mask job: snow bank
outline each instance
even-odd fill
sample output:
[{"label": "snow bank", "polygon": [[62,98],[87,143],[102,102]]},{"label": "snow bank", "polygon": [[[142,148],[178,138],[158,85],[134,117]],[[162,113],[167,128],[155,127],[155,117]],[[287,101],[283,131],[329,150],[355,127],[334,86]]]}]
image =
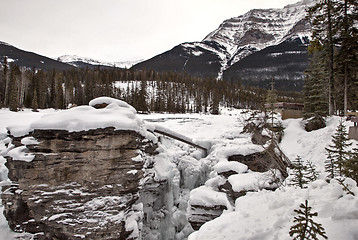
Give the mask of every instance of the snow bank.
[{"label": "snow bank", "polygon": [[[107,97],[101,97],[95,99],[90,102],[90,106],[80,106],[69,109],[68,110],[60,111],[44,115],[44,116],[28,125],[23,125],[9,126],[7,129],[15,136],[23,136],[36,129],[66,130],[70,132],[74,132],[100,128],[113,127],[117,130],[130,130],[135,131],[153,141],[157,140],[152,134],[148,133],[144,122],[136,116],[136,110],[131,106],[123,101]],[[105,108],[99,109],[94,108],[93,105],[104,103],[108,104]]]},{"label": "snow bank", "polygon": [[[340,117],[335,116],[327,118],[326,122],[327,126],[324,128],[320,129],[310,132],[306,132],[304,128],[304,124],[302,119],[288,119],[283,121],[283,125],[285,128],[284,135],[280,146],[283,151],[289,158],[293,162],[297,155],[301,156],[303,161],[309,160],[313,162],[318,168],[322,172],[324,172],[324,161],[326,158],[326,152],[325,148],[332,144],[331,140],[333,135],[340,120]],[[348,127],[353,125],[353,123],[345,121],[344,123],[347,127],[348,132]],[[354,148],[357,142],[358,141],[351,140]]]},{"label": "snow bank", "polygon": [[[303,189],[286,186],[273,191],[262,190],[257,192],[249,192],[244,196],[237,199],[235,203],[235,212],[225,212],[219,217],[203,225],[200,229],[189,236],[188,240],[238,239],[242,240],[249,239],[272,240],[270,239],[283,240],[290,239],[289,230],[292,225],[295,214],[293,209],[298,209],[300,204],[307,200],[313,211],[318,212],[318,216],[313,220],[322,224],[326,231],[328,238],[332,240],[353,240],[358,239],[358,189],[354,181],[347,179],[346,183],[351,185],[350,189],[354,192],[355,196],[349,195],[343,191],[341,186],[333,179],[330,184],[325,181],[324,164],[326,157],[325,147],[331,144],[331,140],[340,119],[339,117],[329,117],[326,122],[328,127],[310,132],[305,132],[302,119],[289,119],[282,121],[285,128],[284,136],[280,146],[292,162],[299,154],[304,161],[309,160],[313,162],[321,173],[319,179],[309,184],[307,189]],[[234,190],[238,191],[266,184],[259,181],[265,173],[249,173],[231,175],[228,180],[232,185]],[[225,152],[230,152],[227,143],[213,147],[220,157],[218,170],[225,165],[224,160],[221,159]],[[207,181],[213,182],[222,181],[222,179],[218,178]],[[357,141],[351,140],[353,147],[357,147]],[[345,122],[346,127],[351,126],[352,122]],[[250,144],[244,144],[247,148]]]},{"label": "snow bank", "polygon": [[136,109],[127,103],[121,100],[108,97],[99,97],[94,99],[89,102],[89,106],[95,107],[97,105],[101,104],[105,104],[109,105],[113,103],[119,106],[120,107],[129,109],[134,113],[138,112],[136,110]]},{"label": "snow bank", "polygon": [[230,171],[234,171],[238,173],[243,173],[247,172],[248,168],[248,166],[242,163],[233,161],[223,161],[218,163],[214,166],[214,170],[218,173],[220,173]]},{"label": "snow bank", "polygon": [[[242,240],[249,239],[272,240],[272,239],[283,240],[290,239],[289,234],[289,228],[293,223],[293,219],[295,215],[294,210],[307,199],[313,211],[318,211],[318,216],[314,220],[322,224],[326,231],[328,238],[334,240],[352,240],[357,239],[358,235],[358,202],[357,198],[344,193],[341,186],[335,182],[329,184],[324,181],[319,181],[314,183],[307,189],[303,189],[287,188],[273,192],[264,190],[256,193],[247,193],[247,195],[236,200],[235,207],[236,211],[225,213],[218,218],[203,225],[199,231],[190,235],[189,240],[239,239]],[[356,186],[354,190],[357,195],[358,191]]]},{"label": "snow bank", "polygon": [[277,170],[271,170],[273,171],[262,172],[264,173],[258,172],[250,172],[241,174],[237,174],[231,175],[228,179],[228,180],[232,186],[232,188],[235,192],[246,191],[257,191],[261,189],[267,188],[278,187],[277,184],[273,183],[276,179],[274,178],[275,176],[280,177],[281,175],[279,171]]},{"label": "snow bank", "polygon": [[201,187],[196,188],[190,192],[190,206],[197,205],[208,207],[218,206],[218,205],[222,206],[226,206],[228,210],[232,210],[232,207],[225,193],[216,191],[210,187],[205,186],[201,186]]}]

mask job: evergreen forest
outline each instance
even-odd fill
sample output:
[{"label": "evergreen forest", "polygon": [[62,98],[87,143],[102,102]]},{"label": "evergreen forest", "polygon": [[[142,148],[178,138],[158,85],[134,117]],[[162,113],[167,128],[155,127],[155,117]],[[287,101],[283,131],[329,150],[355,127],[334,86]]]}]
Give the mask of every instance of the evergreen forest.
[{"label": "evergreen forest", "polygon": [[[155,72],[151,70],[132,70],[116,68],[102,68],[88,69],[74,68],[70,70],[58,71],[54,70],[49,71],[21,68],[13,64],[8,64],[4,58],[0,76],[0,107],[9,107],[13,112],[23,108],[42,109],[49,108],[64,109],[70,106],[87,104],[92,99],[101,96],[108,96],[123,100],[135,107],[139,112],[202,113],[219,114],[219,106],[242,108],[261,109],[267,90],[242,85],[236,82],[221,81],[211,78],[204,78],[194,77],[187,74],[168,72]],[[302,101],[300,93],[282,92],[278,91],[278,98],[282,101]]]},{"label": "evergreen forest", "polygon": [[304,90],[305,105],[304,112],[306,117],[314,116],[319,116],[323,117],[329,115],[337,114],[341,115],[346,114],[348,110],[357,110],[358,106],[358,5],[358,1],[354,0],[320,0],[317,4],[307,10],[307,18],[310,22],[312,27],[312,39],[307,51],[311,54],[311,62],[309,67],[306,72],[306,76]]}]

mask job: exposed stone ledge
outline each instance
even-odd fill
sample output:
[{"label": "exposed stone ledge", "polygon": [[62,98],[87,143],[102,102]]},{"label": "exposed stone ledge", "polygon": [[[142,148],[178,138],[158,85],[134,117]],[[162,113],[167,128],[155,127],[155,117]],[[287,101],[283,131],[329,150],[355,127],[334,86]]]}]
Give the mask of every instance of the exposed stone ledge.
[{"label": "exposed stone ledge", "polygon": [[[133,131],[122,131],[109,128],[76,132],[69,132],[61,130],[36,130],[31,134],[39,143],[26,146],[30,154],[35,156],[33,160],[29,162],[19,160],[8,157],[6,165],[9,170],[9,178],[13,184],[3,189],[2,199],[5,207],[4,213],[12,229],[19,232],[24,231],[38,234],[38,239],[131,239],[137,237],[142,212],[141,205],[135,204],[139,197],[140,181],[143,177],[142,169],[144,162],[140,160],[140,153],[146,150],[153,152],[155,147],[139,134]],[[13,137],[13,144],[17,147],[22,146],[20,138]]]}]

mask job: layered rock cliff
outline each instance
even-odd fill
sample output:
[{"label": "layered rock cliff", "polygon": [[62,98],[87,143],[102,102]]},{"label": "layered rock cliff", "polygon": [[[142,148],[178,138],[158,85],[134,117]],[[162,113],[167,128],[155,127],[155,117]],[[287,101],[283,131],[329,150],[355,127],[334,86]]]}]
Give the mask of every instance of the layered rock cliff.
[{"label": "layered rock cliff", "polygon": [[143,156],[154,153],[156,138],[147,131],[143,122],[137,117],[133,108],[124,102],[108,98],[100,98],[91,102],[89,106],[83,106],[47,115],[28,126],[17,126],[9,127],[9,136],[11,140],[8,146],[6,167],[9,171],[8,176],[11,183],[3,189],[2,200],[5,207],[4,214],[8,221],[11,229],[18,232],[27,232],[35,234],[37,239],[139,239],[141,233],[143,213],[143,205],[138,202],[140,189],[142,184],[144,163]]},{"label": "layered rock cliff", "polygon": [[[31,162],[23,161],[14,157],[8,157],[6,165],[9,170],[9,178],[13,183],[3,190],[2,198],[5,209],[5,216],[8,220],[11,228],[16,231],[24,231],[37,234],[38,238],[49,239],[126,239],[137,237],[139,233],[141,214],[141,205],[135,204],[139,197],[140,180],[143,176],[143,161],[141,160],[140,149],[144,147],[143,137],[134,131],[113,130],[115,128],[107,128],[78,132],[71,132],[59,130],[35,130],[30,137],[13,138],[14,149],[26,146],[27,153],[35,156]],[[26,143],[30,139],[31,143]]]}]

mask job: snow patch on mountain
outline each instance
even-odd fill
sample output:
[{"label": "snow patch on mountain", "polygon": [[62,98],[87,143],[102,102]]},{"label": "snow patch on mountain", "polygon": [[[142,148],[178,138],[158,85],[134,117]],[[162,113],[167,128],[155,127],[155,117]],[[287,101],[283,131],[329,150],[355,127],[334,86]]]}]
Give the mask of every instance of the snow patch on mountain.
[{"label": "snow patch on mountain", "polygon": [[65,55],[58,57],[57,60],[64,63],[67,63],[76,67],[80,66],[79,65],[78,62],[81,62],[93,65],[98,65],[112,67],[125,68],[129,68],[138,63],[144,60],[127,61],[117,62],[109,62],[97,60],[87,57],[83,57],[75,55]]}]

